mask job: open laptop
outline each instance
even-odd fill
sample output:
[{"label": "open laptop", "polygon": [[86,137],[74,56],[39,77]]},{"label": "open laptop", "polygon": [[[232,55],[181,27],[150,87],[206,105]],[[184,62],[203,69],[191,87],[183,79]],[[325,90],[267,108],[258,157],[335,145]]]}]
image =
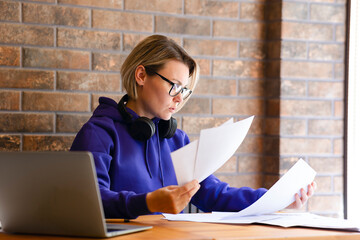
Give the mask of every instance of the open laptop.
[{"label": "open laptop", "polygon": [[151,226],[146,226],[119,224],[112,224],[106,225],[93,160],[92,154],[88,152],[0,152],[0,221],[4,232],[34,234],[59,235],[90,237],[109,237],[136,232],[152,228]]}]

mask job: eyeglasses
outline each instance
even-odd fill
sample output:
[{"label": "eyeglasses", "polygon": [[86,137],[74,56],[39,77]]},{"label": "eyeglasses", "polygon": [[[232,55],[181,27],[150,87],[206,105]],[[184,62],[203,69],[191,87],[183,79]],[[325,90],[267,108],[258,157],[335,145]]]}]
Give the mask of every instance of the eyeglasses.
[{"label": "eyeglasses", "polygon": [[169,91],[169,95],[172,97],[174,97],[177,96],[180,92],[184,101],[186,99],[191,95],[192,91],[186,87],[182,87],[182,86],[175,83],[169,80],[163,76],[156,72],[153,72],[157,75],[162,79],[167,82],[171,84],[172,86],[170,90]]}]

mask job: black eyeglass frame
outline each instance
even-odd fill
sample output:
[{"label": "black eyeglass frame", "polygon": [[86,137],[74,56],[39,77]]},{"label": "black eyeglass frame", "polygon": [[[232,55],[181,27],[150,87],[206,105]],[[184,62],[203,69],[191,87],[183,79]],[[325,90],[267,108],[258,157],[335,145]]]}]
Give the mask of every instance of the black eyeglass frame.
[{"label": "black eyeglass frame", "polygon": [[167,82],[171,84],[172,87],[171,87],[169,91],[169,95],[172,97],[174,97],[181,93],[182,94],[184,90],[188,90],[189,92],[189,94],[184,98],[183,96],[183,100],[187,99],[192,93],[192,90],[191,90],[186,87],[181,87],[181,90],[176,93],[175,95],[173,94],[171,94],[171,92],[173,89],[176,84],[177,86],[177,84],[171,81],[160,74],[154,71],[153,73],[154,73],[160,77],[162,79]]}]

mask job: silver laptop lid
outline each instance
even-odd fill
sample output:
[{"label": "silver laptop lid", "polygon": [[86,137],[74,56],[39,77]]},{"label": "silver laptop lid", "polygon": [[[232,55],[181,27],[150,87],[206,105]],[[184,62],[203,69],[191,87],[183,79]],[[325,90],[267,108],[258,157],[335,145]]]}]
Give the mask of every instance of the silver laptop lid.
[{"label": "silver laptop lid", "polygon": [[45,234],[99,237],[105,237],[106,235],[104,216],[94,168],[92,154],[87,152],[0,152],[0,221],[5,232]]}]

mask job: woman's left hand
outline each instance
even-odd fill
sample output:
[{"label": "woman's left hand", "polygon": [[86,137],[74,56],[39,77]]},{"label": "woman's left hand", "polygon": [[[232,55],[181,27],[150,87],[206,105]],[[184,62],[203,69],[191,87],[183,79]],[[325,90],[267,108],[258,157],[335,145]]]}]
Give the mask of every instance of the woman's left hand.
[{"label": "woman's left hand", "polygon": [[287,209],[300,209],[304,206],[307,201],[313,194],[316,189],[317,185],[315,181],[312,182],[312,183],[308,185],[308,189],[307,194],[303,188],[300,190],[301,196],[301,198],[297,192],[295,195],[295,201],[286,208]]}]

